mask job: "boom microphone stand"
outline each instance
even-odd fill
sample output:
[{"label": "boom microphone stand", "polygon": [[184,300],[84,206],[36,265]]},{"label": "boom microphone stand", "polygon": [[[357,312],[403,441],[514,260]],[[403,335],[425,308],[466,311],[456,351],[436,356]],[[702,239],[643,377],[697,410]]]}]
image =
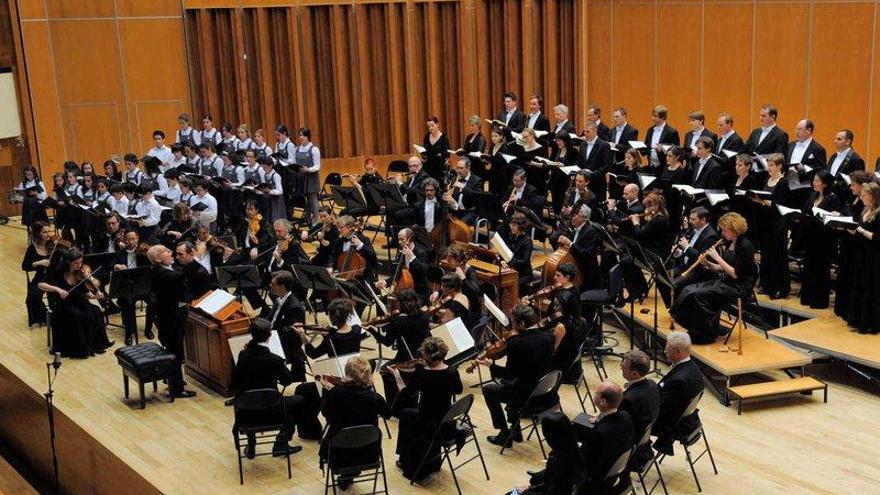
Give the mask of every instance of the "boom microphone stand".
[{"label": "boom microphone stand", "polygon": [[46,363],[48,384],[48,390],[44,395],[46,400],[52,456],[54,476],[54,485],[53,494],[60,494],[59,471],[56,443],[56,436],[54,412],[53,402],[54,394],[53,386],[59,369],[62,363],[60,357],[60,353],[55,352],[53,362]]}]

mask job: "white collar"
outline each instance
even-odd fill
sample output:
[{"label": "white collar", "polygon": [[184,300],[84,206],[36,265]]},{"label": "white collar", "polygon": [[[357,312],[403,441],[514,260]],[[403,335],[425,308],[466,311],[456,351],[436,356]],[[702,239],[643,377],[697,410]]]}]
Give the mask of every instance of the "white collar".
[{"label": "white collar", "polygon": [[812,137],[811,137],[807,139],[806,140],[797,142],[796,145],[797,146],[805,146],[803,147],[809,146],[809,145],[812,141]]},{"label": "white collar", "polygon": [[775,126],[776,128],[776,124],[772,124],[769,126],[765,127],[761,127],[763,133],[764,132],[769,133]]}]

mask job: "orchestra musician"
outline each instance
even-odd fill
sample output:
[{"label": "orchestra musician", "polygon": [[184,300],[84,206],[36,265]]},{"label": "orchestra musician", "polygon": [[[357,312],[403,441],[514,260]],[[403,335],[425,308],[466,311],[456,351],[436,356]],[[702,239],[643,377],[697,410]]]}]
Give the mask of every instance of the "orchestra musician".
[{"label": "orchestra musician", "polygon": [[[691,209],[688,218],[690,229],[686,234],[678,239],[671,256],[671,274],[674,281],[675,292],[678,293],[687,285],[708,280],[714,277],[713,273],[701,265],[696,268],[687,278],[679,277],[701,254],[718,241],[719,235],[709,222],[709,212],[705,207],[699,206]],[[657,287],[664,302],[668,308],[672,304],[671,291],[665,284],[658,284]]]},{"label": "orchestra musician", "polygon": [[504,196],[506,199],[502,206],[506,211],[512,206],[522,206],[537,213],[543,208],[546,198],[539,193],[536,187],[528,183],[527,179],[528,175],[523,169],[516,168],[512,174],[511,183]]},{"label": "orchestra musician", "polygon": [[[149,265],[145,250],[141,245],[137,230],[130,228],[125,231],[123,236],[124,248],[116,252],[113,269],[117,271],[126,270]],[[125,345],[131,345],[137,331],[136,308],[136,302],[126,297],[119,297],[116,302],[120,309],[122,321],[125,332]],[[154,336],[152,330],[145,330],[144,334],[146,338],[152,340]]]},{"label": "orchestra musician", "polygon": [[297,239],[291,234],[292,226],[290,222],[286,219],[278,219],[273,222],[273,226],[276,245],[270,256],[267,269],[267,273],[271,273],[278,270],[286,270],[292,272],[294,264],[304,264],[308,263],[308,258]]},{"label": "orchestra musician", "polygon": [[50,259],[53,254],[53,250],[57,249],[54,242],[50,241],[50,235],[48,225],[41,221],[35,221],[29,225],[31,242],[29,243],[24,255],[21,266],[22,270],[33,275],[29,277],[27,288],[26,305],[28,317],[28,326],[47,324],[47,311],[43,301],[43,294],[38,285],[43,281],[50,266]]},{"label": "orchestra musician", "polygon": [[558,245],[569,249],[569,253],[573,256],[577,264],[578,271],[582,274],[582,283],[580,289],[585,290],[596,289],[604,287],[603,276],[600,269],[599,260],[603,247],[600,235],[596,228],[588,222],[592,213],[591,209],[587,204],[583,204],[575,210],[570,220],[571,228],[565,231],[560,231],[558,238]]},{"label": "orchestra musician", "polygon": [[264,252],[271,246],[274,241],[274,233],[270,221],[261,214],[260,215],[257,201],[250,200],[245,203],[245,220],[239,228],[237,235],[237,242],[248,255],[251,262],[257,262],[259,254]]},{"label": "orchestra musician", "polygon": [[159,230],[157,237],[163,244],[170,248],[183,241],[194,241],[196,236],[197,226],[196,222],[191,217],[191,212],[189,207],[183,203],[177,203],[172,210],[172,220]]},{"label": "orchestra musician", "polygon": [[590,174],[588,170],[580,170],[574,177],[574,185],[568,189],[565,194],[562,208],[560,213],[566,217],[570,216],[576,212],[580,206],[586,204],[594,211],[598,206],[598,198],[589,190]]},{"label": "orchestra musician", "polygon": [[[482,293],[481,285],[478,277],[476,268],[467,264],[470,255],[468,251],[454,244],[447,249],[441,266],[444,268],[445,272],[457,275],[462,281],[462,292],[468,299],[470,306],[475,308],[479,306]],[[431,294],[430,300],[438,300],[440,293],[436,291]],[[493,290],[495,286],[491,286]]]},{"label": "orchestra musician", "polygon": [[517,271],[519,275],[519,284],[521,290],[532,280],[532,268],[531,261],[533,246],[532,240],[526,231],[528,222],[524,214],[517,212],[512,215],[507,223],[508,231],[504,234],[504,240],[513,255],[511,261],[502,263]]},{"label": "orchestra musician", "polygon": [[728,304],[736,302],[737,298],[747,298],[755,282],[757,273],[754,258],[754,248],[751,243],[744,235],[749,228],[745,220],[740,214],[732,212],[724,215],[717,222],[728,248],[720,252],[715,246],[708,249],[697,260],[710,270],[719,274],[713,279],[689,285],[676,295],[675,301],[669,311],[674,320],[687,329],[693,342],[699,344],[713,343],[723,332],[719,325],[720,311]]},{"label": "orchestra musician", "polygon": [[581,318],[580,290],[574,283],[577,273],[577,269],[573,263],[561,263],[554,274],[553,287],[559,287],[553,292],[552,306],[547,313],[549,314],[550,326],[554,333],[555,341],[555,350],[551,366],[551,370],[558,370],[563,373],[563,383],[575,384],[582,375],[582,370],[580,360],[574,361],[587,337],[586,321]]},{"label": "orchestra musician", "polygon": [[643,204],[639,199],[640,189],[638,185],[634,183],[630,183],[623,187],[623,196],[621,200],[607,199],[606,203],[608,210],[608,222],[610,226],[616,227],[619,234],[632,237],[632,225],[629,219],[634,215],[644,214],[645,208]]},{"label": "orchestra musician", "polygon": [[386,212],[388,219],[388,223],[393,226],[407,225],[412,225],[416,216],[416,212],[414,206],[418,200],[423,197],[423,185],[425,180],[430,177],[423,168],[421,159],[417,156],[411,156],[407,161],[409,176],[405,183],[400,176],[395,177],[395,181],[399,186],[401,195],[406,201],[408,206],[393,212]]},{"label": "orchestra musician", "polygon": [[483,188],[483,183],[481,178],[471,172],[471,160],[467,157],[460,157],[456,165],[456,177],[447,187],[443,195],[443,199],[447,208],[452,211],[454,215],[469,225],[473,225],[477,217],[477,213],[469,197],[470,192],[482,192]]},{"label": "orchestra musician", "polygon": [[[477,358],[477,364],[489,368],[494,381],[484,386],[484,398],[492,419],[493,426],[500,431],[495,435],[487,437],[490,443],[502,446],[510,433],[512,442],[521,442],[523,438],[521,433],[519,421],[519,411],[538,382],[549,370],[554,350],[554,338],[553,334],[538,327],[538,315],[530,306],[520,305],[512,310],[511,321],[517,333],[506,339],[506,362],[504,366],[490,363],[489,359]],[[511,414],[507,417],[502,404],[507,404]]]},{"label": "orchestra musician", "polygon": [[460,317],[466,328],[472,328],[474,321],[474,315],[473,310],[467,297],[462,293],[463,283],[462,279],[458,275],[453,273],[444,275],[441,280],[441,288],[440,293],[432,297],[431,304],[434,305],[441,304],[444,309],[440,316],[440,324],[446,323]]},{"label": "orchestra musician", "polygon": [[302,343],[299,335],[292,330],[293,325],[305,323],[305,311],[299,299],[293,292],[296,282],[295,278],[289,271],[281,270],[272,274],[269,284],[269,291],[273,299],[273,306],[270,308],[264,304],[261,314],[271,325],[271,329],[277,331],[287,361],[290,365],[292,375],[296,381],[305,381],[305,356],[302,349]]},{"label": "orchestra musician", "polygon": [[437,239],[433,234],[436,229],[442,229],[445,221],[446,209],[444,203],[438,201],[437,196],[440,187],[438,182],[434,179],[429,177],[423,183],[424,197],[416,202],[414,206],[415,216],[414,224],[424,228],[432,238]]},{"label": "orchestra musician", "polygon": [[365,204],[363,207],[358,206],[346,207],[340,212],[340,215],[349,215],[356,218],[364,216],[377,215],[380,210],[380,205],[376,204],[372,194],[365,190],[371,184],[380,184],[386,181],[378,172],[374,158],[365,158],[363,166],[363,173],[359,176],[354,176],[346,174],[342,177],[347,179],[356,187],[361,191]]},{"label": "orchestra musician", "polygon": [[[403,270],[407,270],[413,284],[412,289],[421,297],[423,302],[429,301],[430,289],[428,282],[428,266],[426,262],[428,258],[427,250],[415,242],[415,235],[412,229],[404,228],[397,233],[399,248],[398,261],[394,264],[399,266],[392,266],[392,276],[385,280],[377,281],[376,286],[379,290],[395,286],[402,276]],[[398,280],[393,279],[394,274],[398,274]]]},{"label": "orchestra musician", "polygon": [[83,253],[76,248],[70,248],[61,253],[61,260],[56,268],[48,273],[42,282],[37,285],[39,289],[49,294],[49,300],[53,315],[51,352],[58,353],[63,357],[82,359],[98,354],[102,354],[115,343],[107,338],[105,323],[100,308],[90,302],[104,297],[99,290],[100,282],[91,274],[91,270],[87,265],[83,265]]},{"label": "orchestra musician", "polygon": [[[396,451],[399,456],[398,464],[404,477],[415,482],[419,482],[429,475],[440,470],[442,460],[438,455],[440,447],[431,443],[434,434],[452,403],[452,397],[462,393],[463,388],[458,369],[445,364],[444,359],[448,352],[448,346],[438,337],[426,337],[416,352],[425,365],[401,371],[395,367],[390,368],[391,386],[386,383],[386,396],[390,390],[398,390],[400,396],[394,409],[400,419]],[[434,461],[426,463],[421,472],[416,471],[420,462],[426,456]],[[459,432],[444,432],[455,436],[458,443],[462,442]]]},{"label": "orchestra musician", "polygon": [[332,245],[335,240],[339,238],[339,232],[333,212],[333,208],[329,206],[321,206],[318,210],[318,215],[319,223],[317,227],[313,227],[310,231],[301,233],[301,242],[307,242],[311,240],[318,242],[316,253],[311,258],[310,263],[316,266],[322,266],[326,264],[330,258]]},{"label": "orchestra musician", "polygon": [[325,265],[329,272],[337,271],[343,273],[349,270],[351,266],[344,266],[346,261],[350,262],[355,253],[362,257],[366,265],[361,278],[369,283],[375,280],[375,270],[378,262],[376,253],[369,239],[358,230],[356,220],[350,216],[340,216],[337,221],[340,237],[333,242],[331,247],[330,256]]},{"label": "orchestra musician", "polygon": [[[709,153],[705,148],[698,147],[694,165],[696,171],[692,172],[687,165],[683,149],[672,145],[665,154],[666,166],[659,176],[658,181],[649,186],[653,191],[658,192],[665,198],[668,211],[671,219],[678,221],[682,217],[683,205],[682,194],[671,186],[678,184],[693,184],[695,180],[705,181],[711,172],[714,186],[723,187],[721,182],[722,172],[719,165],[712,161],[711,157],[705,160],[702,154]],[[699,168],[699,178],[696,180],[697,168]],[[658,188],[652,187],[655,183],[660,186]],[[705,142],[699,146],[705,146]]]}]

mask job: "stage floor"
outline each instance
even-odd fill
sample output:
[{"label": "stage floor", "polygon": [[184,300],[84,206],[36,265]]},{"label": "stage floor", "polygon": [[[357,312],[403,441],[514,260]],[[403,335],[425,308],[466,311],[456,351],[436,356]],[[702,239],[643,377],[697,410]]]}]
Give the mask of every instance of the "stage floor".
[{"label": "stage floor", "polygon": [[[157,400],[149,401],[145,410],[138,410],[135,401],[122,402],[122,375],[111,352],[89,360],[65,360],[56,385],[56,410],[102,448],[102,453],[87,460],[96,477],[95,486],[115,488],[102,493],[125,493],[126,486],[105,478],[124,478],[114,466],[120,461],[160,492],[172,494],[266,493],[322,494],[323,478],[317,464],[317,443],[303,441],[304,451],[293,457],[293,479],[288,481],[283,460],[264,458],[245,462],[245,486],[239,487],[236,460],[230,430],[233,411],[222,404],[224,399],[189,379],[199,396],[172,404]],[[714,476],[708,463],[701,462],[697,468],[705,494],[779,493],[826,494],[875,491],[880,474],[880,446],[869,432],[880,431],[877,396],[860,388],[859,381],[846,382],[846,373],[841,380],[831,383],[828,405],[814,397],[796,396],[750,405],[742,416],[712,400],[704,400],[700,409],[720,473]],[[0,227],[0,272],[8,282],[0,288],[0,307],[3,337],[0,341],[0,365],[19,380],[36,399],[45,390],[46,328],[27,329],[24,304],[25,278],[19,267],[25,247],[24,231],[10,227]],[[503,493],[527,481],[526,469],[539,469],[542,463],[537,441],[518,444],[502,456],[484,440],[486,435],[494,433],[479,389],[469,389],[477,396],[472,413],[491,477],[487,483],[478,464],[473,463],[458,472],[464,494]],[[389,488],[392,493],[456,493],[449,473],[445,469],[421,487],[411,487],[392,465],[397,423],[389,421],[394,440],[384,442]],[[21,429],[45,423],[45,411],[37,407],[24,408],[21,396],[9,392],[9,380],[0,380],[0,436],[15,435],[3,417],[22,417]],[[80,478],[82,444],[63,429],[59,442],[62,481]],[[696,493],[696,489],[682,453],[661,466],[671,493]],[[573,389],[564,385],[561,396],[565,411],[572,416],[580,411]],[[623,383],[613,358],[606,364],[612,380]],[[45,436],[32,436],[24,446],[41,446],[49,442]],[[592,366],[585,366],[593,390],[599,381]],[[628,339],[619,331],[620,350],[628,349]],[[111,329],[111,338],[121,345],[121,330]],[[476,375],[461,375],[468,384],[476,383]]]}]

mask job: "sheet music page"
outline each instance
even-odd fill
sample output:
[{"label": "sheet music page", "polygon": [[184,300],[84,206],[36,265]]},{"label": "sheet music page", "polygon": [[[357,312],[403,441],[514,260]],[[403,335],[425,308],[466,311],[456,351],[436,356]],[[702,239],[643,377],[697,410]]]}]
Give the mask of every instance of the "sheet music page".
[{"label": "sheet music page", "polygon": [[362,321],[360,317],[358,316],[356,312],[352,312],[349,316],[346,322],[349,326],[353,326],[356,325],[358,326],[362,326]]},{"label": "sheet music page", "polygon": [[441,339],[446,343],[450,351],[447,357],[452,357],[467,351],[473,348],[475,343],[469,331],[464,324],[461,318],[456,318],[448,322],[431,330],[432,335]]},{"label": "sheet music page", "polygon": [[412,146],[417,152],[421,154],[426,152],[426,148],[425,148],[422,146],[415,144],[412,145]]},{"label": "sheet music page", "polygon": [[196,307],[213,316],[225,307],[235,299],[233,295],[221,289],[213,290],[212,293],[203,299]]},{"label": "sheet music page", "polygon": [[707,192],[706,194],[707,198],[712,206],[714,206],[722,201],[729,200],[729,195],[725,193],[711,193]]},{"label": "sheet music page", "polygon": [[640,149],[646,149],[647,147],[645,143],[641,141],[628,141],[628,145],[629,144],[631,148],[639,150]]},{"label": "sheet music page", "polygon": [[728,158],[732,158],[736,156],[738,154],[734,151],[728,150],[722,150],[722,153]]},{"label": "sheet music page", "polygon": [[559,170],[565,174],[569,175],[575,173],[576,173],[582,169],[578,166],[576,165],[572,165],[570,166],[565,166],[559,167]]},{"label": "sheet music page", "polygon": [[[252,339],[250,334],[242,334],[228,338],[229,347],[234,361],[237,365],[239,354]],[[268,343],[270,352],[284,359],[285,357],[278,332],[273,330]]]},{"label": "sheet music page", "polygon": [[505,327],[509,325],[509,319],[505,313],[485,294],[483,294],[483,301],[484,305],[487,309],[496,319],[500,323]]},{"label": "sheet music page", "polygon": [[513,256],[512,252],[496,231],[490,241],[490,246],[501,256],[504,261],[509,262],[512,260]]}]

